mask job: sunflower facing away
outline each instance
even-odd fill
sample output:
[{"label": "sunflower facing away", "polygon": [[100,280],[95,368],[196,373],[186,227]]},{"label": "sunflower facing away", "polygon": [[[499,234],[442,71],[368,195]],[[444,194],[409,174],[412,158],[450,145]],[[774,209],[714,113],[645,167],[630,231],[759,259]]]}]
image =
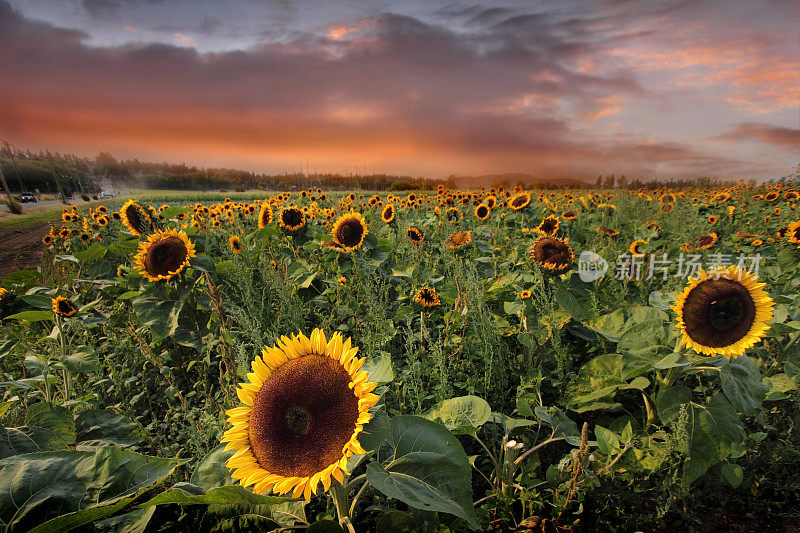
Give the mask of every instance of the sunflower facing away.
[{"label": "sunflower facing away", "polygon": [[51,299],[53,307],[53,312],[61,316],[66,317],[70,317],[76,314],[78,310],[74,304],[62,296],[58,296],[55,298]]},{"label": "sunflower facing away", "polygon": [[261,206],[259,211],[258,218],[258,224],[259,228],[263,228],[272,222],[273,216],[273,211],[270,202],[264,201]]},{"label": "sunflower facing away", "polygon": [[140,243],[138,252],[134,260],[135,267],[150,281],[168,280],[180,273],[189,263],[189,259],[195,256],[195,248],[184,231],[168,230],[159,230],[148,236],[147,240]]},{"label": "sunflower facing away", "polygon": [[359,248],[362,244],[365,237],[368,233],[366,222],[360,213],[353,212],[342,215],[335,223],[332,232],[333,240],[348,252]]},{"label": "sunflower facing away", "polygon": [[434,288],[424,287],[420,289],[415,297],[415,301],[424,307],[435,307],[440,305],[440,298],[438,293]]},{"label": "sunflower facing away", "polygon": [[236,235],[231,235],[229,238],[229,246],[233,253],[237,254],[241,253],[242,249],[240,238]]},{"label": "sunflower facing away", "polygon": [[281,210],[278,216],[278,225],[287,231],[294,232],[301,230],[306,224],[304,212],[296,207],[289,206],[291,207],[286,207]]},{"label": "sunflower facing away", "polygon": [[529,256],[538,264],[542,267],[554,273],[561,273],[567,270],[572,264],[575,257],[572,249],[568,242],[552,237],[543,236],[536,240],[529,248]]},{"label": "sunflower facing away", "polygon": [[709,356],[722,355],[729,359],[737,357],[754,345],[765,335],[773,316],[773,300],[763,289],[765,283],[758,283],[758,277],[736,266],[714,268],[708,272],[701,270],[697,278],[689,277],[689,283],[679,295],[673,308],[677,315],[677,326],[683,335],[681,342],[698,352]]},{"label": "sunflower facing away", "polygon": [[252,372],[247,375],[248,381],[237,387],[237,395],[244,405],[227,411],[228,421],[233,426],[224,433],[222,441],[227,443],[225,449],[236,451],[226,463],[233,476],[244,486],[252,486],[255,493],[291,494],[294,498],[303,496],[307,502],[322,486],[324,492],[329,489],[333,479],[343,483],[348,457],[365,453],[357,438],[371,418],[370,409],[380,398],[372,392],[378,384],[368,381],[368,372],[361,370],[364,360],[356,357],[358,349],[336,332],[328,342],[322,330],[315,329],[308,338],[302,333],[290,337],[282,336],[274,347],[265,347],[252,363]]},{"label": "sunflower facing away", "polygon": [[383,222],[388,223],[392,222],[394,220],[396,213],[394,205],[389,203],[384,206],[381,216]]},{"label": "sunflower facing away", "polygon": [[450,249],[457,249],[465,245],[470,243],[472,239],[470,231],[462,231],[450,235],[447,241],[447,244]]},{"label": "sunflower facing away", "polygon": [[119,212],[121,220],[133,235],[139,236],[147,231],[151,225],[151,221],[149,215],[134,200],[130,199],[122,206]]}]

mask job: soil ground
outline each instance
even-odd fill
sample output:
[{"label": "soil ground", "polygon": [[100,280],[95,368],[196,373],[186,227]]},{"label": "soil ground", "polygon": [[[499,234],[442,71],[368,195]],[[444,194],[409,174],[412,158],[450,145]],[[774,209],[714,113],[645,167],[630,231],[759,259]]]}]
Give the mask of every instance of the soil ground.
[{"label": "soil ground", "polygon": [[49,230],[49,223],[41,222],[22,227],[10,228],[0,228],[0,279],[12,272],[24,268],[34,268],[39,265],[44,247],[41,239]]}]

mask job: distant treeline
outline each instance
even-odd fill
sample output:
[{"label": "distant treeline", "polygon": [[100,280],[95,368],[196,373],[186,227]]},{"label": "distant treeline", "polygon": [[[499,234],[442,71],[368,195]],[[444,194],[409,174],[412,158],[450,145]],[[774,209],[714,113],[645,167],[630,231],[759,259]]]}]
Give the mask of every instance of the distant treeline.
[{"label": "distant treeline", "polygon": [[[118,160],[108,152],[101,152],[94,158],[59,153],[23,151],[0,145],[0,166],[12,191],[33,191],[37,189],[43,193],[56,193],[60,190],[66,194],[96,194],[105,183],[124,188],[132,186],[155,189],[218,190],[241,191],[251,189],[285,190],[318,187],[328,190],[368,189],[373,190],[432,190],[442,183],[449,188],[457,188],[459,181],[454,175],[445,180],[386,174],[357,175],[288,173],[276,175],[261,174],[243,170],[222,168],[200,168],[184,164],[144,162],[137,159]],[[594,184],[595,188],[610,189],[615,188],[648,189],[723,186],[733,186],[737,181],[723,181],[705,177],[690,179],[642,179],[611,175],[599,175]],[[544,182],[525,183],[497,180],[497,183],[485,183],[486,187],[502,185],[507,188],[519,185],[525,188],[560,187]],[[559,185],[568,188],[592,187],[591,184],[571,183]]]}]

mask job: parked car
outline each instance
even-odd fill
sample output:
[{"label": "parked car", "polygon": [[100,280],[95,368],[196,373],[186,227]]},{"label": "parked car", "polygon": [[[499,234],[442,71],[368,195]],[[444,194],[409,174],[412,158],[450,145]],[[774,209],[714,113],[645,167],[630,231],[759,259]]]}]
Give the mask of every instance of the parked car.
[{"label": "parked car", "polygon": [[114,193],[106,191],[99,193],[98,198],[100,199],[115,198],[116,196]]},{"label": "parked car", "polygon": [[26,192],[22,193],[21,193],[19,198],[21,203],[35,202],[33,203],[37,202],[36,196],[32,193]]}]

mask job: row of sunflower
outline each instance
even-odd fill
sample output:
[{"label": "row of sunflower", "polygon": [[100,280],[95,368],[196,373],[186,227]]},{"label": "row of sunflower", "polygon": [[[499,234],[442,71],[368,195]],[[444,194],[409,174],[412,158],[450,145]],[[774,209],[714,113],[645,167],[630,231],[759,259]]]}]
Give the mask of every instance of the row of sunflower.
[{"label": "row of sunflower", "polygon": [[[687,487],[702,477],[734,484],[746,458],[731,451],[754,445],[747,417],[764,416],[767,402],[797,402],[800,302],[797,298],[800,221],[796,219],[797,193],[788,183],[767,187],[737,186],[729,189],[532,191],[498,188],[384,195],[307,190],[243,202],[150,206],[130,200],[114,210],[101,206],[83,214],[71,208],[43,239],[47,260],[41,269],[16,272],[2,282],[7,383],[4,410],[30,428],[42,423],[25,414],[42,400],[79,413],[112,406],[148,435],[136,448],[158,456],[167,442],[173,457],[200,458],[192,476],[152,500],[168,514],[173,503],[269,505],[261,526],[304,528],[319,520],[350,530],[370,529],[380,522],[456,529],[522,530],[538,518],[566,527],[565,513],[583,513],[584,522],[600,524],[613,505],[598,505],[599,488],[636,480],[642,491],[657,491],[661,479],[676,479]],[[1,518],[19,529],[63,519],[57,509],[41,517],[29,512]],[[606,259],[607,274],[585,278],[582,251]],[[205,507],[188,518],[199,524],[221,519]],[[0,468],[25,468],[25,454],[13,454]],[[220,483],[204,486],[199,480],[211,472]],[[70,512],[91,515],[80,500]],[[724,429],[707,433],[694,420]],[[680,263],[665,265],[664,258],[678,255]],[[651,275],[657,259],[664,275]],[[539,502],[520,508],[514,501]]]}]

